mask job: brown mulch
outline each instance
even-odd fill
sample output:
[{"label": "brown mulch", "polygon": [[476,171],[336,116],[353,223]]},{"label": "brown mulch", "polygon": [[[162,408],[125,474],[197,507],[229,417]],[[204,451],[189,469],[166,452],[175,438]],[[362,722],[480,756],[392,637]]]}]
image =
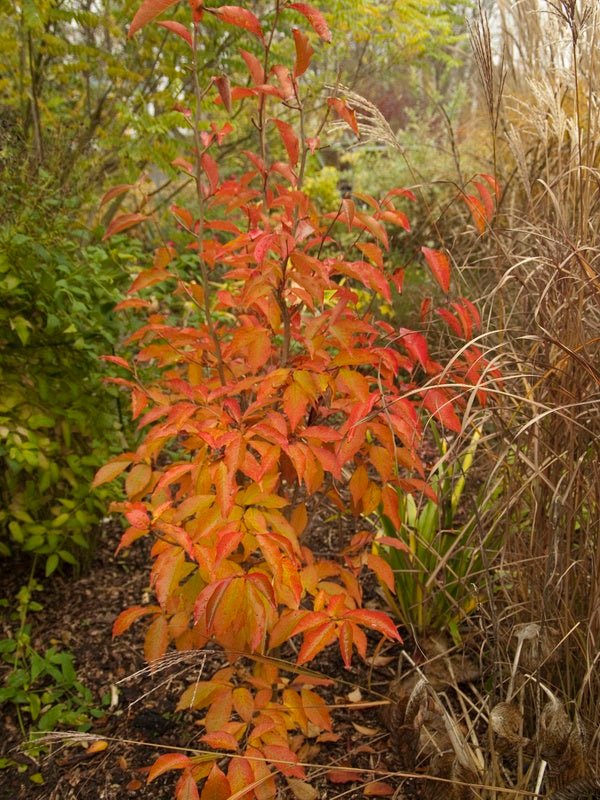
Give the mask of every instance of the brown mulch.
[{"label": "brown mulch", "polygon": [[[174,712],[181,691],[198,677],[198,664],[191,660],[154,675],[134,675],[145,666],[142,651],[144,622],[137,623],[128,633],[112,641],[111,626],[118,613],[128,606],[148,602],[148,549],[138,544],[129,551],[114,555],[120,532],[114,524],[103,528],[89,571],[80,578],[52,576],[39,599],[45,608],[31,617],[34,646],[42,652],[51,644],[73,653],[79,679],[92,691],[95,703],[102,708],[102,697],[111,694],[119,700],[112,710],[93,722],[90,732],[101,737],[108,743],[107,748],[91,755],[81,743],[55,743],[40,755],[27,755],[12,705],[6,704],[0,711],[0,755],[20,765],[0,770],[0,800],[112,800],[116,798],[171,800],[177,773],[169,773],[146,785],[147,768],[157,757],[173,748],[199,747],[198,714]],[[381,700],[395,671],[398,646],[381,645],[380,636],[370,636],[371,652],[380,647],[374,662],[365,664],[356,659],[352,671],[345,670],[337,649],[331,648],[310,666],[337,682],[323,691],[328,704],[343,706],[333,712],[336,741],[315,742],[309,753],[311,762],[325,765],[325,769],[309,768],[307,781],[317,788],[319,798],[360,798],[367,781],[385,777],[371,772],[354,782],[335,783],[326,776],[327,768],[348,766],[385,772],[391,765],[386,763],[387,735],[380,720],[378,707],[361,708],[360,702]],[[21,575],[17,569],[2,578],[1,596],[11,597],[27,579],[25,565]],[[320,540],[324,548],[336,542],[339,530],[334,537],[326,513],[310,536]],[[203,668],[203,680],[225,663],[220,652],[209,652]],[[381,608],[375,580],[368,580],[365,590],[367,603]],[[38,786],[30,778],[40,772],[44,782]],[[4,675],[0,666],[0,683]]]}]

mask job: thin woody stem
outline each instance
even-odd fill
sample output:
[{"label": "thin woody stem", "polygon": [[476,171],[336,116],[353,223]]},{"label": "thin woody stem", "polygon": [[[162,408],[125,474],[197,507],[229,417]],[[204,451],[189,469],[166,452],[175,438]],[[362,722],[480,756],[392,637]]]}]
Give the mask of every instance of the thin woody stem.
[{"label": "thin woody stem", "polygon": [[199,27],[196,22],[194,26],[192,51],[193,57],[193,84],[195,103],[193,134],[196,152],[195,175],[196,192],[199,214],[198,226],[195,235],[198,248],[197,252],[201,273],[203,292],[204,312],[210,337],[213,343],[219,379],[223,386],[226,382],[224,362],[219,339],[213,321],[210,300],[210,284],[207,265],[203,253],[203,244],[205,221],[205,200],[202,187],[202,171],[201,156],[205,149],[202,144],[200,133],[200,124],[201,106],[204,95],[200,86],[198,72],[198,49]]}]

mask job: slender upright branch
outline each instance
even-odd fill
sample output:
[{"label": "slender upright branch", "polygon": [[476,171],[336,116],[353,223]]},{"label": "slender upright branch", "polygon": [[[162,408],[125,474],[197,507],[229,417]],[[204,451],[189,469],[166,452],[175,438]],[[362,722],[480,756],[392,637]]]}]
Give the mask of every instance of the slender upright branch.
[{"label": "slender upright branch", "polygon": [[213,342],[219,378],[222,385],[226,383],[224,363],[220,342],[213,321],[210,300],[210,284],[207,265],[203,253],[203,244],[205,221],[205,200],[202,185],[202,171],[201,156],[204,150],[201,139],[200,130],[201,106],[204,94],[200,86],[198,71],[198,51],[199,29],[198,23],[194,23],[192,52],[193,56],[193,84],[195,103],[193,134],[196,152],[195,173],[195,180],[199,219],[195,235],[198,248],[197,252],[201,273],[204,301],[204,311],[209,334]]}]

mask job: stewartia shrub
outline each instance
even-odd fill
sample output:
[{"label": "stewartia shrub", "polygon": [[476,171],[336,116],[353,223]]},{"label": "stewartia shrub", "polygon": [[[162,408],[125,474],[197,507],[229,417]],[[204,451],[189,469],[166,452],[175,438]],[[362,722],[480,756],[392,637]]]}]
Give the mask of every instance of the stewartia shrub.
[{"label": "stewartia shrub", "polygon": [[[170,243],[157,248],[153,265],[136,278],[134,292],[169,279],[197,313],[183,325],[172,324],[144,297],[128,298],[120,306],[149,311],[146,323],[130,338],[139,350],[131,363],[111,356],[130,376],[114,380],[130,389],[134,414],[144,435],[138,448],[107,463],[96,475],[96,485],[125,474],[126,501],[117,506],[129,523],[119,547],[128,547],[141,537],[153,536],[151,580],[157,603],[128,609],[115,621],[114,634],[121,634],[139,617],[152,617],[145,639],[145,656],[150,662],[162,656],[172,642],[180,650],[201,649],[211,642],[221,646],[230,665],[188,687],[178,708],[206,709],[200,742],[217,753],[193,757],[175,753],[161,756],[150,771],[150,780],[168,769],[181,769],[176,796],[217,800],[236,795],[263,800],[276,796],[275,772],[302,782],[305,741],[331,729],[331,718],[310,674],[298,668],[335,642],[348,668],[355,648],[361,658],[367,651],[365,628],[400,641],[396,627],[384,612],[362,608],[361,573],[370,568],[394,592],[392,570],[372,550],[372,534],[363,530],[329,560],[315,554],[303,539],[316,495],[357,516],[381,510],[399,526],[397,491],[429,493],[419,452],[425,411],[450,431],[460,431],[460,401],[447,387],[453,382],[475,386],[486,365],[480,353],[468,346],[447,370],[430,356],[424,335],[380,321],[375,312],[379,300],[391,301],[392,285],[401,288],[403,272],[386,270],[387,226],[410,227],[403,207],[413,198],[408,190],[391,191],[380,201],[368,196],[343,200],[337,212],[320,216],[301,186],[306,164],[319,143],[299,94],[314,51],[308,34],[294,27],[295,64],[271,64],[271,46],[280,20],[305,21],[327,43],[331,34],[319,11],[302,3],[278,3],[267,32],[249,8],[193,5],[190,27],[172,20],[159,23],[187,42],[194,85],[193,109],[182,111],[194,137],[191,151],[173,162],[196,186],[192,201],[171,207],[176,225],[187,237],[185,261],[195,256],[196,279],[177,280],[179,254]],[[243,86],[232,87],[224,75],[200,85],[199,65],[204,22],[209,19],[252,33],[256,52],[240,51],[250,74]],[[219,163],[219,147],[234,134],[232,124],[205,123],[200,106],[212,93],[227,110],[239,100],[254,101],[258,151],[243,151],[246,170],[234,176]],[[423,255],[445,293],[449,291],[451,265],[443,252],[424,248]],[[175,2],[146,0],[134,16],[130,36]],[[473,304],[455,301],[456,321],[467,338],[480,321]],[[106,236],[142,222],[150,213],[133,210],[113,218]],[[341,98],[331,98],[328,106],[355,128],[353,112]],[[280,655],[295,659],[294,678],[285,677]],[[108,200],[128,188],[115,187]]]}]

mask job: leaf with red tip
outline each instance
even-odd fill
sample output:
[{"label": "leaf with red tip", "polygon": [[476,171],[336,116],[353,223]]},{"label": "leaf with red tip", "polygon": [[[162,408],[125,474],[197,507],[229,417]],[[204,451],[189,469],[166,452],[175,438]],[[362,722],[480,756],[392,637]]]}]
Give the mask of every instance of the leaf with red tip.
[{"label": "leaf with red tip", "polygon": [[335,110],[339,117],[345,121],[358,138],[360,135],[358,125],[354,111],[350,108],[344,100],[340,98],[328,98],[328,105]]},{"label": "leaf with red tip", "polygon": [[132,227],[150,218],[147,215],[139,213],[124,213],[113,218],[108,226],[102,239],[103,241],[116,234]]},{"label": "leaf with red tip", "polygon": [[159,756],[149,770],[147,782],[150,783],[158,777],[168,771],[187,768],[191,765],[191,761],[189,757],[183,754],[177,753],[167,753],[167,754]]},{"label": "leaf with red tip", "polygon": [[273,121],[277,127],[287,153],[290,162],[293,167],[297,165],[299,156],[299,142],[293,128],[290,124],[278,119],[274,119]]},{"label": "leaf with red tip", "polygon": [[190,30],[182,24],[175,21],[170,20],[166,21],[160,21],[156,24],[174,33],[188,43],[189,47],[193,47],[192,38]]},{"label": "leaf with red tip", "polygon": [[450,263],[448,257],[445,253],[423,246],[421,250],[434,277],[444,292],[449,292],[451,274]]},{"label": "leaf with red tip", "polygon": [[162,13],[168,8],[176,4],[179,0],[145,0],[136,13],[129,28],[128,37],[130,38],[134,35],[136,31],[142,28]]},{"label": "leaf with red tip", "polygon": [[248,31],[252,33],[262,40],[263,38],[263,32],[258,18],[250,10],[237,6],[222,6],[209,10],[225,22]]},{"label": "leaf with red tip", "polygon": [[328,26],[321,12],[309,5],[304,3],[291,3],[288,7],[296,10],[304,16],[317,34],[325,41],[329,43],[332,41],[332,36]]},{"label": "leaf with red tip", "polygon": [[299,77],[307,70],[314,52],[307,35],[297,28],[293,28],[293,32],[296,54],[294,69],[293,73],[294,77]]}]

